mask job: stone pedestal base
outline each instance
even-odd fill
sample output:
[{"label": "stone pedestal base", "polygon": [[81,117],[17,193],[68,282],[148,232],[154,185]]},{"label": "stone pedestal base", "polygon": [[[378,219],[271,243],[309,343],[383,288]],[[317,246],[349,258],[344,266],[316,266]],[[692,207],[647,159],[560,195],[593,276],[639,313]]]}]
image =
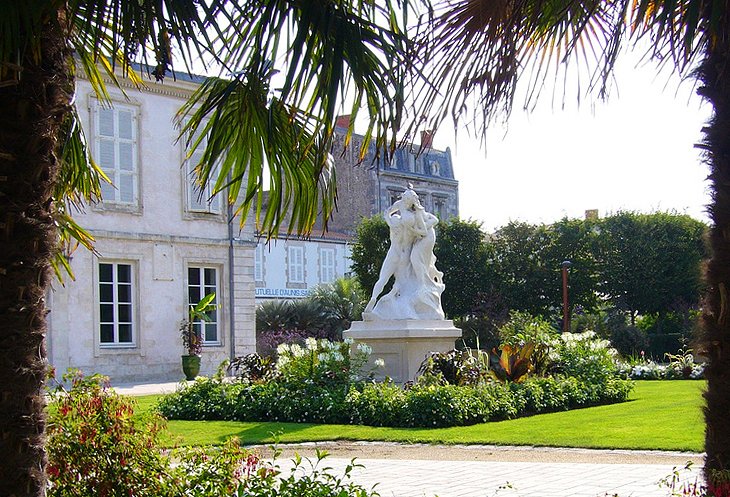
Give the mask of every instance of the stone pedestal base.
[{"label": "stone pedestal base", "polygon": [[377,368],[375,377],[382,379],[387,376],[397,383],[403,383],[414,379],[419,368],[426,356],[430,352],[445,352],[454,348],[456,340],[461,337],[461,330],[453,326],[452,320],[379,320],[377,321],[361,321],[353,322],[350,329],[343,332],[343,336],[352,338],[356,343],[360,342],[372,346],[371,363],[376,359],[381,358],[385,363],[385,368]]}]

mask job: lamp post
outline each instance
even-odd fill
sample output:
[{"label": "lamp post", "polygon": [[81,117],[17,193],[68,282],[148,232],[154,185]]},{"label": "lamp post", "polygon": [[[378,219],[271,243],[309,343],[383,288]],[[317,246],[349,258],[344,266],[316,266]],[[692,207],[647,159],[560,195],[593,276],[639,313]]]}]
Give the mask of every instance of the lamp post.
[{"label": "lamp post", "polygon": [[569,299],[568,296],[568,270],[571,265],[571,261],[566,260],[561,263],[562,273],[563,304],[563,333],[568,333],[570,330]]}]

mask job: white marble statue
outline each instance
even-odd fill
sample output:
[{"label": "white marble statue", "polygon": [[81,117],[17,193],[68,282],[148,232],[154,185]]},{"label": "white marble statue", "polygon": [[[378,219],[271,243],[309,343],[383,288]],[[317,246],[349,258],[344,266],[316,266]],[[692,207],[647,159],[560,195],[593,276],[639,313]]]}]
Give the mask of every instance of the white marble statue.
[{"label": "white marble statue", "polygon": [[[381,268],[378,280],[373,289],[372,296],[363,314],[363,320],[378,320],[409,319],[428,320],[444,320],[444,315],[441,304],[441,295],[444,289],[442,274],[435,266],[436,258],[433,252],[435,241],[435,226],[438,222],[436,216],[425,211],[420,203],[417,193],[409,186],[399,198],[384,214],[386,221],[390,228],[390,246]],[[377,299],[392,275],[396,278],[391,292]]]}]

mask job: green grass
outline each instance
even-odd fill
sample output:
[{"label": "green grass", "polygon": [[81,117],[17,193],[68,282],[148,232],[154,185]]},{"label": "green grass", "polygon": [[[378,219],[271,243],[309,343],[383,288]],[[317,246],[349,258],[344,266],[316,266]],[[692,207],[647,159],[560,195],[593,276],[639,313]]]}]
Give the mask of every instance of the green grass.
[{"label": "green grass", "polygon": [[[238,436],[247,445],[273,442],[272,433],[279,433],[278,440],[284,444],[308,441],[343,440],[387,441],[413,443],[522,445],[630,449],[649,449],[702,452],[704,424],[701,413],[703,381],[639,381],[628,402],[462,427],[433,429],[413,428],[381,428],[347,425],[328,425],[285,423],[213,421],[169,421],[170,439],[184,445],[221,444],[229,437]],[[159,396],[137,397],[140,410],[151,410]]]}]

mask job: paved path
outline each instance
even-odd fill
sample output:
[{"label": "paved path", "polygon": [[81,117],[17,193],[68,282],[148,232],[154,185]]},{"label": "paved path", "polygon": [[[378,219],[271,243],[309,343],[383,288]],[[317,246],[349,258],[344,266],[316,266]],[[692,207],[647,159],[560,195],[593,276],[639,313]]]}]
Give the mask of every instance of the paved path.
[{"label": "paved path", "polygon": [[[678,468],[684,481],[692,483],[700,476],[701,458],[700,454],[645,451],[609,451],[578,449],[558,449],[484,446],[442,447],[437,446],[365,443],[334,443],[323,446],[333,454],[323,460],[324,466],[332,468],[331,474],[341,475],[353,456],[365,467],[355,469],[352,474],[353,481],[367,488],[374,488],[383,497],[668,497],[672,492],[665,486],[660,488],[659,481],[670,476]],[[115,387],[120,393],[138,395],[170,392],[175,390],[177,383],[149,385],[122,385]],[[293,465],[288,455],[296,451],[305,455],[313,452],[314,444],[286,448],[285,456],[279,460],[280,467],[286,471]],[[682,469],[689,459],[695,463],[689,472]]]},{"label": "paved path", "polygon": [[[672,473],[673,465],[638,464],[550,463],[461,461],[386,460],[379,459],[356,459],[365,467],[353,470],[353,481],[367,488],[375,487],[382,497],[488,497],[496,496],[527,497],[600,497],[616,495],[622,497],[662,497],[672,495],[666,487],[660,487],[658,482]],[[320,463],[332,469],[332,473],[341,475],[350,460],[327,457]],[[686,480],[693,481],[699,474],[699,467],[695,467],[690,473],[681,472]],[[291,463],[281,463],[281,467],[285,470],[291,467]]]}]

